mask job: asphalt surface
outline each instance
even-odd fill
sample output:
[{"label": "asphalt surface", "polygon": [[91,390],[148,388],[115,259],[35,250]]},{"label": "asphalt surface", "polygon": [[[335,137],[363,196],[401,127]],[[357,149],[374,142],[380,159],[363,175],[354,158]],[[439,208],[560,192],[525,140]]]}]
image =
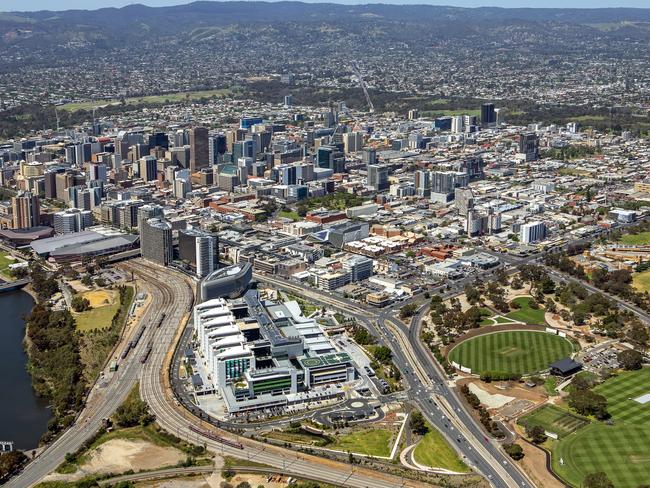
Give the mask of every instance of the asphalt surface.
[{"label": "asphalt surface", "polygon": [[[284,289],[352,316],[361,324],[373,332],[392,350],[394,363],[402,373],[404,379],[408,385],[408,395],[411,401],[416,403],[427,419],[443,433],[468,464],[486,477],[494,487],[521,487],[532,488],[535,487],[500,449],[498,443],[491,441],[478,424],[466,411],[464,406],[447,383],[447,377],[420,343],[417,326],[427,307],[421,307],[413,322],[412,330],[394,317],[391,309],[384,310],[372,309],[333,294],[267,276],[262,275],[255,278],[277,288]],[[457,295],[464,285],[462,281],[451,289],[440,294]]]},{"label": "asphalt surface", "polygon": [[[156,291],[162,303],[172,302],[171,308],[164,308],[159,311],[167,313],[149,360],[143,369],[140,384],[140,392],[142,397],[149,405],[156,418],[157,423],[167,431],[183,439],[205,447],[216,453],[265,464],[284,471],[298,474],[310,479],[322,480],[333,484],[358,488],[393,488],[397,486],[418,487],[419,483],[349,465],[331,461],[254,441],[215,429],[211,425],[196,418],[179,405],[165,385],[163,372],[168,354],[174,343],[175,332],[185,313],[187,304],[182,297],[184,285],[182,281],[170,279],[176,274],[166,270],[139,269],[135,272],[140,274]],[[228,440],[226,443],[190,429],[190,425]],[[241,442],[241,448],[231,445]]]},{"label": "asphalt surface", "polygon": [[[113,412],[125,399],[137,381],[142,367],[140,359],[146,348],[149,341],[155,338],[156,331],[149,327],[156,315],[158,310],[168,307],[156,293],[152,293],[152,302],[143,317],[141,323],[149,325],[138,344],[120,364],[118,371],[112,375],[108,374],[104,380],[100,379],[91,392],[86,403],[86,407],[81,413],[73,426],[63,433],[57,440],[38,455],[35,460],[28,464],[20,474],[9,481],[5,486],[10,487],[27,487],[37,483],[48,474],[56,469],[64,460],[66,454],[74,452],[101,427],[102,419],[110,417]],[[106,387],[99,386],[105,381]]]}]

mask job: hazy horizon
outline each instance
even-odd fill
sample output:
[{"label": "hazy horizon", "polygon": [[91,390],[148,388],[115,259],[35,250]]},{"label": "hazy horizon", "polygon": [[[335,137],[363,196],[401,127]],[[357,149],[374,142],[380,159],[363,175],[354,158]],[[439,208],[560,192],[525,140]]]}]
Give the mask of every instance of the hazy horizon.
[{"label": "hazy horizon", "polygon": [[[453,0],[434,1],[412,0],[377,1],[351,0],[330,0],[326,1],[310,0],[301,0],[307,3],[335,3],[347,5],[353,5],[379,3],[400,5],[409,4],[467,7],[537,8],[649,8],[648,0],[622,0],[618,1],[606,0],[548,0],[544,1],[534,0]],[[122,7],[133,4],[141,4],[154,7],[188,4],[196,0],[60,0],[56,2],[56,6],[52,6],[52,0],[4,0],[0,5],[0,12],[51,10],[57,11],[75,9],[93,10],[108,7]],[[280,0],[266,0],[270,1],[282,1]]]}]

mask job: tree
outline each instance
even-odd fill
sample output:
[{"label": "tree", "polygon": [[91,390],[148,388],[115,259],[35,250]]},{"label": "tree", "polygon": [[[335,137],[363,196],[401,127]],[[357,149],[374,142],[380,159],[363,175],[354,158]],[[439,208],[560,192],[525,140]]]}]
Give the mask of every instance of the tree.
[{"label": "tree", "polygon": [[648,331],[645,326],[637,321],[631,325],[627,333],[627,339],[632,343],[638,347],[643,349],[647,348],[648,342],[650,339]]},{"label": "tree", "polygon": [[236,488],[252,488],[249,482],[245,481],[243,481],[236,485]]},{"label": "tree", "polygon": [[557,311],[557,307],[555,302],[551,297],[547,297],[545,303],[545,307],[547,312],[552,313],[556,313]]},{"label": "tree", "polygon": [[373,343],[374,339],[368,330],[360,326],[355,326],[353,333],[353,339],[357,344],[362,345],[368,345]]},{"label": "tree", "polygon": [[583,488],[614,488],[614,484],[612,482],[604,472],[594,472],[586,475],[582,484]]},{"label": "tree", "polygon": [[641,369],[643,362],[643,356],[640,352],[633,350],[627,350],[621,351],[618,355],[618,360],[621,367],[626,370],[636,370]]},{"label": "tree", "polygon": [[469,304],[473,305],[479,302],[481,297],[481,295],[479,291],[474,287],[470,284],[466,284],[464,288],[466,298]]},{"label": "tree", "polygon": [[71,301],[71,306],[74,311],[79,313],[91,309],[90,301],[86,298],[79,295],[75,295]]},{"label": "tree", "polygon": [[137,387],[135,387],[124,402],[117,408],[113,416],[113,418],[118,425],[122,427],[132,427],[138,425],[142,425],[144,426],[150,424],[154,419],[153,415],[150,413],[148,404],[139,398]]},{"label": "tree", "polygon": [[426,434],[429,429],[424,418],[423,414],[419,411],[412,412],[409,420],[409,424],[411,431],[417,434],[422,435]]},{"label": "tree", "polygon": [[518,460],[522,459],[525,455],[521,446],[514,443],[504,444],[504,451],[514,460]]},{"label": "tree", "polygon": [[388,347],[384,346],[377,346],[373,353],[375,360],[382,364],[388,364],[392,359],[392,352]]},{"label": "tree", "polygon": [[0,454],[0,482],[4,482],[17,472],[28,459],[22,451],[14,451]]},{"label": "tree", "polygon": [[480,308],[473,306],[466,311],[464,315],[465,323],[470,327],[474,328],[479,327],[480,323],[483,319]]},{"label": "tree", "polygon": [[542,426],[538,425],[527,425],[526,428],[526,435],[531,439],[533,443],[537,444],[541,444],[547,440],[547,435],[545,434],[545,430]]},{"label": "tree", "polygon": [[400,318],[404,319],[409,318],[415,315],[417,311],[417,305],[415,304],[408,304],[403,306],[400,310],[399,314]]},{"label": "tree", "polygon": [[596,383],[596,378],[590,373],[580,373],[575,375],[571,382],[572,387],[576,390],[588,390],[594,387]]},{"label": "tree", "polygon": [[540,290],[543,294],[550,294],[554,293],[555,289],[555,282],[547,275],[535,284],[536,288]]},{"label": "tree", "polygon": [[604,419],[608,417],[607,408],[607,401],[605,397],[590,390],[573,390],[568,397],[568,405],[581,415],[593,415],[599,419]]}]

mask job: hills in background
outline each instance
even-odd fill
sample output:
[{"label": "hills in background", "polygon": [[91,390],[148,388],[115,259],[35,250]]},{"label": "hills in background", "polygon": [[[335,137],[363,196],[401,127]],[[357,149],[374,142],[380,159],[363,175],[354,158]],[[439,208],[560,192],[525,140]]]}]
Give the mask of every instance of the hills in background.
[{"label": "hills in background", "polygon": [[[488,33],[510,26],[522,27],[535,31],[548,29],[549,33],[564,27],[572,26],[585,34],[619,38],[630,37],[645,39],[650,36],[650,9],[611,8],[595,9],[541,9],[467,8],[421,5],[389,5],[385,4],[351,5],[291,2],[201,2],[169,7],[149,7],[141,5],[87,11],[82,10],[0,13],[0,33],[5,43],[64,42],[68,40],[113,41],[144,38],[154,36],[180,36],[184,38],[202,40],[210,35],[209,28],[238,24],[251,27],[294,22],[304,25],[326,23],[346,25],[355,24],[361,34],[364,28],[380,25],[386,28],[386,35],[404,39],[416,39],[422,30],[434,37],[462,37],[472,34]],[[393,30],[389,26],[417,26],[415,31],[401,28]]]}]

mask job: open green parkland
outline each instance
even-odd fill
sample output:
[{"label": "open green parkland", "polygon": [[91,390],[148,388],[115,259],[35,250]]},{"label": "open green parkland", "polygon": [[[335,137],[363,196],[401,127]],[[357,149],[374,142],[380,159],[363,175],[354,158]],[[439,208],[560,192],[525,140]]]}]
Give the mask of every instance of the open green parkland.
[{"label": "open green parkland", "polygon": [[[637,488],[650,480],[650,402],[638,401],[642,395],[650,394],[650,367],[637,371],[623,372],[593,389],[607,398],[608,411],[611,415],[611,422],[594,421],[583,427],[577,427],[574,433],[564,436],[560,435],[560,440],[551,442],[553,470],[568,483],[577,487],[581,486],[585,476],[590,473],[600,471],[605,472],[616,488]],[[532,417],[521,419],[532,421]]]},{"label": "open green parkland", "polygon": [[541,331],[520,330],[496,332],[480,335],[461,342],[450,351],[448,359],[472,370],[475,375],[487,371],[497,371],[506,373],[521,374],[534,373],[548,369],[549,365],[558,360],[569,356],[573,351],[573,346],[570,341],[559,336]]}]

